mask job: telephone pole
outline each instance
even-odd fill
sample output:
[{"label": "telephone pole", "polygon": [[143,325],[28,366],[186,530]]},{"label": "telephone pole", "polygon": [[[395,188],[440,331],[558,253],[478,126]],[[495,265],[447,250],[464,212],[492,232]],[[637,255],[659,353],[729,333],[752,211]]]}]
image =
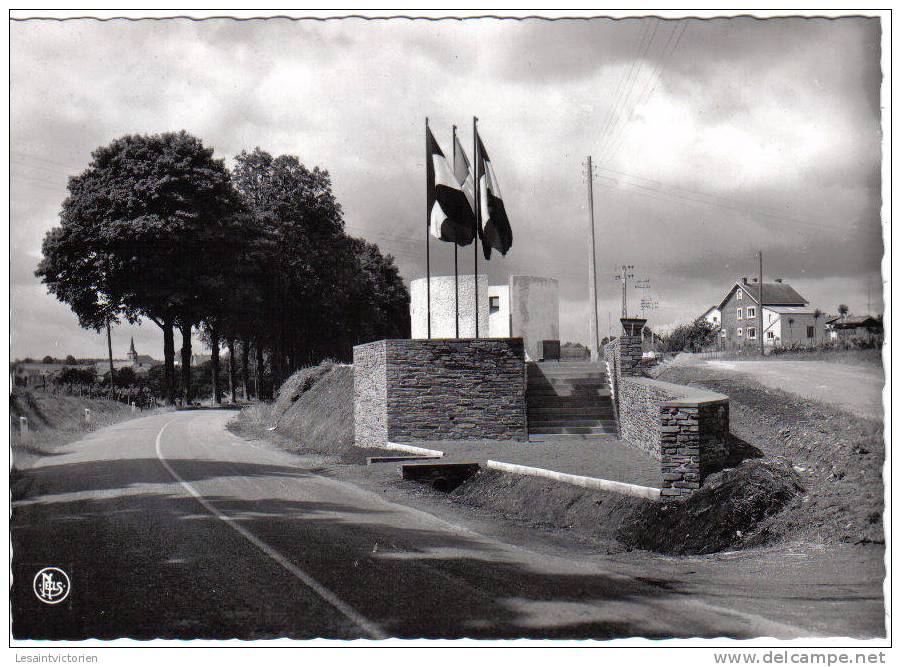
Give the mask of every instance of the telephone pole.
[{"label": "telephone pole", "polygon": [[587,177],[590,232],[589,292],[589,334],[591,361],[595,362],[599,361],[599,349],[600,345],[598,335],[599,330],[597,301],[596,266],[596,256],[595,233],[593,198],[593,181],[592,160],[590,154],[587,158]]},{"label": "telephone pole", "polygon": [[764,296],[763,273],[763,266],[762,251],[758,251],[759,265],[759,274],[758,278],[759,284],[758,321],[758,328],[759,350],[762,357],[765,356],[763,322]]},{"label": "telephone pole", "polygon": [[614,279],[622,281],[622,318],[628,318],[627,309],[627,285],[629,279],[634,278],[634,274],[630,272],[634,269],[634,265],[621,265],[619,274],[614,276]]}]

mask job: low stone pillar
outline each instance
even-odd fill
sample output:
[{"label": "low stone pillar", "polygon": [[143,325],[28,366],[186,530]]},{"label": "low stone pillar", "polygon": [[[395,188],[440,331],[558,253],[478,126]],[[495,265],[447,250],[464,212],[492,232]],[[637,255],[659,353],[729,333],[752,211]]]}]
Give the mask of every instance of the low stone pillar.
[{"label": "low stone pillar", "polygon": [[621,318],[621,324],[624,330],[619,339],[619,373],[624,376],[634,376],[642,374],[640,367],[642,358],[642,332],[647,320],[639,318]]},{"label": "low stone pillar", "polygon": [[711,400],[681,399],[664,401],[660,405],[660,441],[661,469],[663,480],[662,496],[672,496],[689,495],[700,487],[706,475],[722,468],[726,457],[726,441],[729,431],[729,405],[727,396]]}]

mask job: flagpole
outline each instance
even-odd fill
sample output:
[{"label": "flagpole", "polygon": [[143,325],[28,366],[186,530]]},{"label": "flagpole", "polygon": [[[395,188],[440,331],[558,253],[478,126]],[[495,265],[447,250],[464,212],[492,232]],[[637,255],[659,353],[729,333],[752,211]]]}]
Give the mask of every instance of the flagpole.
[{"label": "flagpole", "polygon": [[478,286],[478,250],[480,231],[480,206],[479,183],[479,158],[477,124],[478,118],[474,116],[473,121],[474,165],[473,169],[474,179],[474,209],[476,225],[476,235],[473,242],[474,250],[474,282],[475,304],[475,338],[479,338],[479,309]]},{"label": "flagpole", "polygon": [[[455,296],[455,337],[459,339],[459,296],[458,273],[458,246],[455,240],[454,244]],[[453,140],[452,147],[454,158],[453,168],[456,176],[456,149],[457,141],[456,134],[457,126],[453,124]]]},{"label": "flagpole", "polygon": [[428,209],[429,197],[428,192],[429,184],[428,179],[430,154],[429,150],[428,137],[429,128],[428,121],[428,117],[426,117],[426,167],[427,181],[426,196],[427,200],[426,215],[427,224],[426,229],[426,257],[427,279],[427,338],[431,339],[431,310],[430,287],[430,250],[429,246],[430,226],[430,212]]}]

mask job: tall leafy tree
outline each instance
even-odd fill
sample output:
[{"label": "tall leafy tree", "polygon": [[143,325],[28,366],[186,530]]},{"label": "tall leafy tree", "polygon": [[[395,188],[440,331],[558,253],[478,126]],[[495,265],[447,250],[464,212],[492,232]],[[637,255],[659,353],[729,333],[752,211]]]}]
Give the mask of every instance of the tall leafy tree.
[{"label": "tall leafy tree", "polygon": [[[44,241],[44,258],[37,272],[52,293],[72,307],[84,327],[97,328],[98,323],[123,317],[133,322],[143,316],[157,324],[163,331],[166,387],[169,400],[174,400],[174,329],[177,325],[182,335],[182,386],[190,399],[191,330],[203,319],[211,288],[217,288],[209,270],[208,250],[221,241],[226,223],[241,206],[224,165],[200,140],[183,131],[153,135],[126,135],[94,151],[88,169],[69,180],[69,193],[60,216],[60,226],[50,231]],[[67,267],[61,264],[71,259],[77,260]]]}]

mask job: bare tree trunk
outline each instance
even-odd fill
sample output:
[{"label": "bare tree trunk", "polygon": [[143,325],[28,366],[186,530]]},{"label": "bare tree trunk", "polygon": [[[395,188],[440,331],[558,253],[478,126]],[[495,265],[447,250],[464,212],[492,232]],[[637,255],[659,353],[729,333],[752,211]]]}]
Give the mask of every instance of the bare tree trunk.
[{"label": "bare tree trunk", "polygon": [[166,398],[166,402],[172,406],[175,402],[175,391],[176,387],[174,362],[175,358],[174,339],[174,327],[172,319],[166,319],[163,324],[164,346],[164,378]]},{"label": "bare tree trunk", "polygon": [[264,364],[263,348],[260,340],[255,343],[256,379],[256,396],[258,400],[262,400],[262,388]]},{"label": "bare tree trunk", "polygon": [[109,399],[112,400],[114,393],[114,369],[111,336],[110,322],[109,317],[107,317],[106,324],[106,328],[108,347],[108,354],[110,374]]},{"label": "bare tree trunk", "polygon": [[219,335],[215,327],[210,326],[211,360],[213,395],[214,403],[218,405],[221,404],[220,376]]},{"label": "bare tree trunk", "polygon": [[249,400],[249,348],[250,342],[248,337],[243,337],[241,343],[241,366],[243,390],[243,396],[244,400]]},{"label": "bare tree trunk", "polygon": [[181,380],[183,395],[183,400],[186,405],[190,404],[192,400],[191,389],[191,358],[192,354],[191,333],[192,327],[190,323],[181,323],[179,326],[182,338],[181,361]]},{"label": "bare tree trunk", "polygon": [[229,361],[228,365],[229,381],[231,400],[233,404],[237,402],[236,372],[235,363],[235,340],[233,337],[228,339],[227,343],[229,352]]}]

